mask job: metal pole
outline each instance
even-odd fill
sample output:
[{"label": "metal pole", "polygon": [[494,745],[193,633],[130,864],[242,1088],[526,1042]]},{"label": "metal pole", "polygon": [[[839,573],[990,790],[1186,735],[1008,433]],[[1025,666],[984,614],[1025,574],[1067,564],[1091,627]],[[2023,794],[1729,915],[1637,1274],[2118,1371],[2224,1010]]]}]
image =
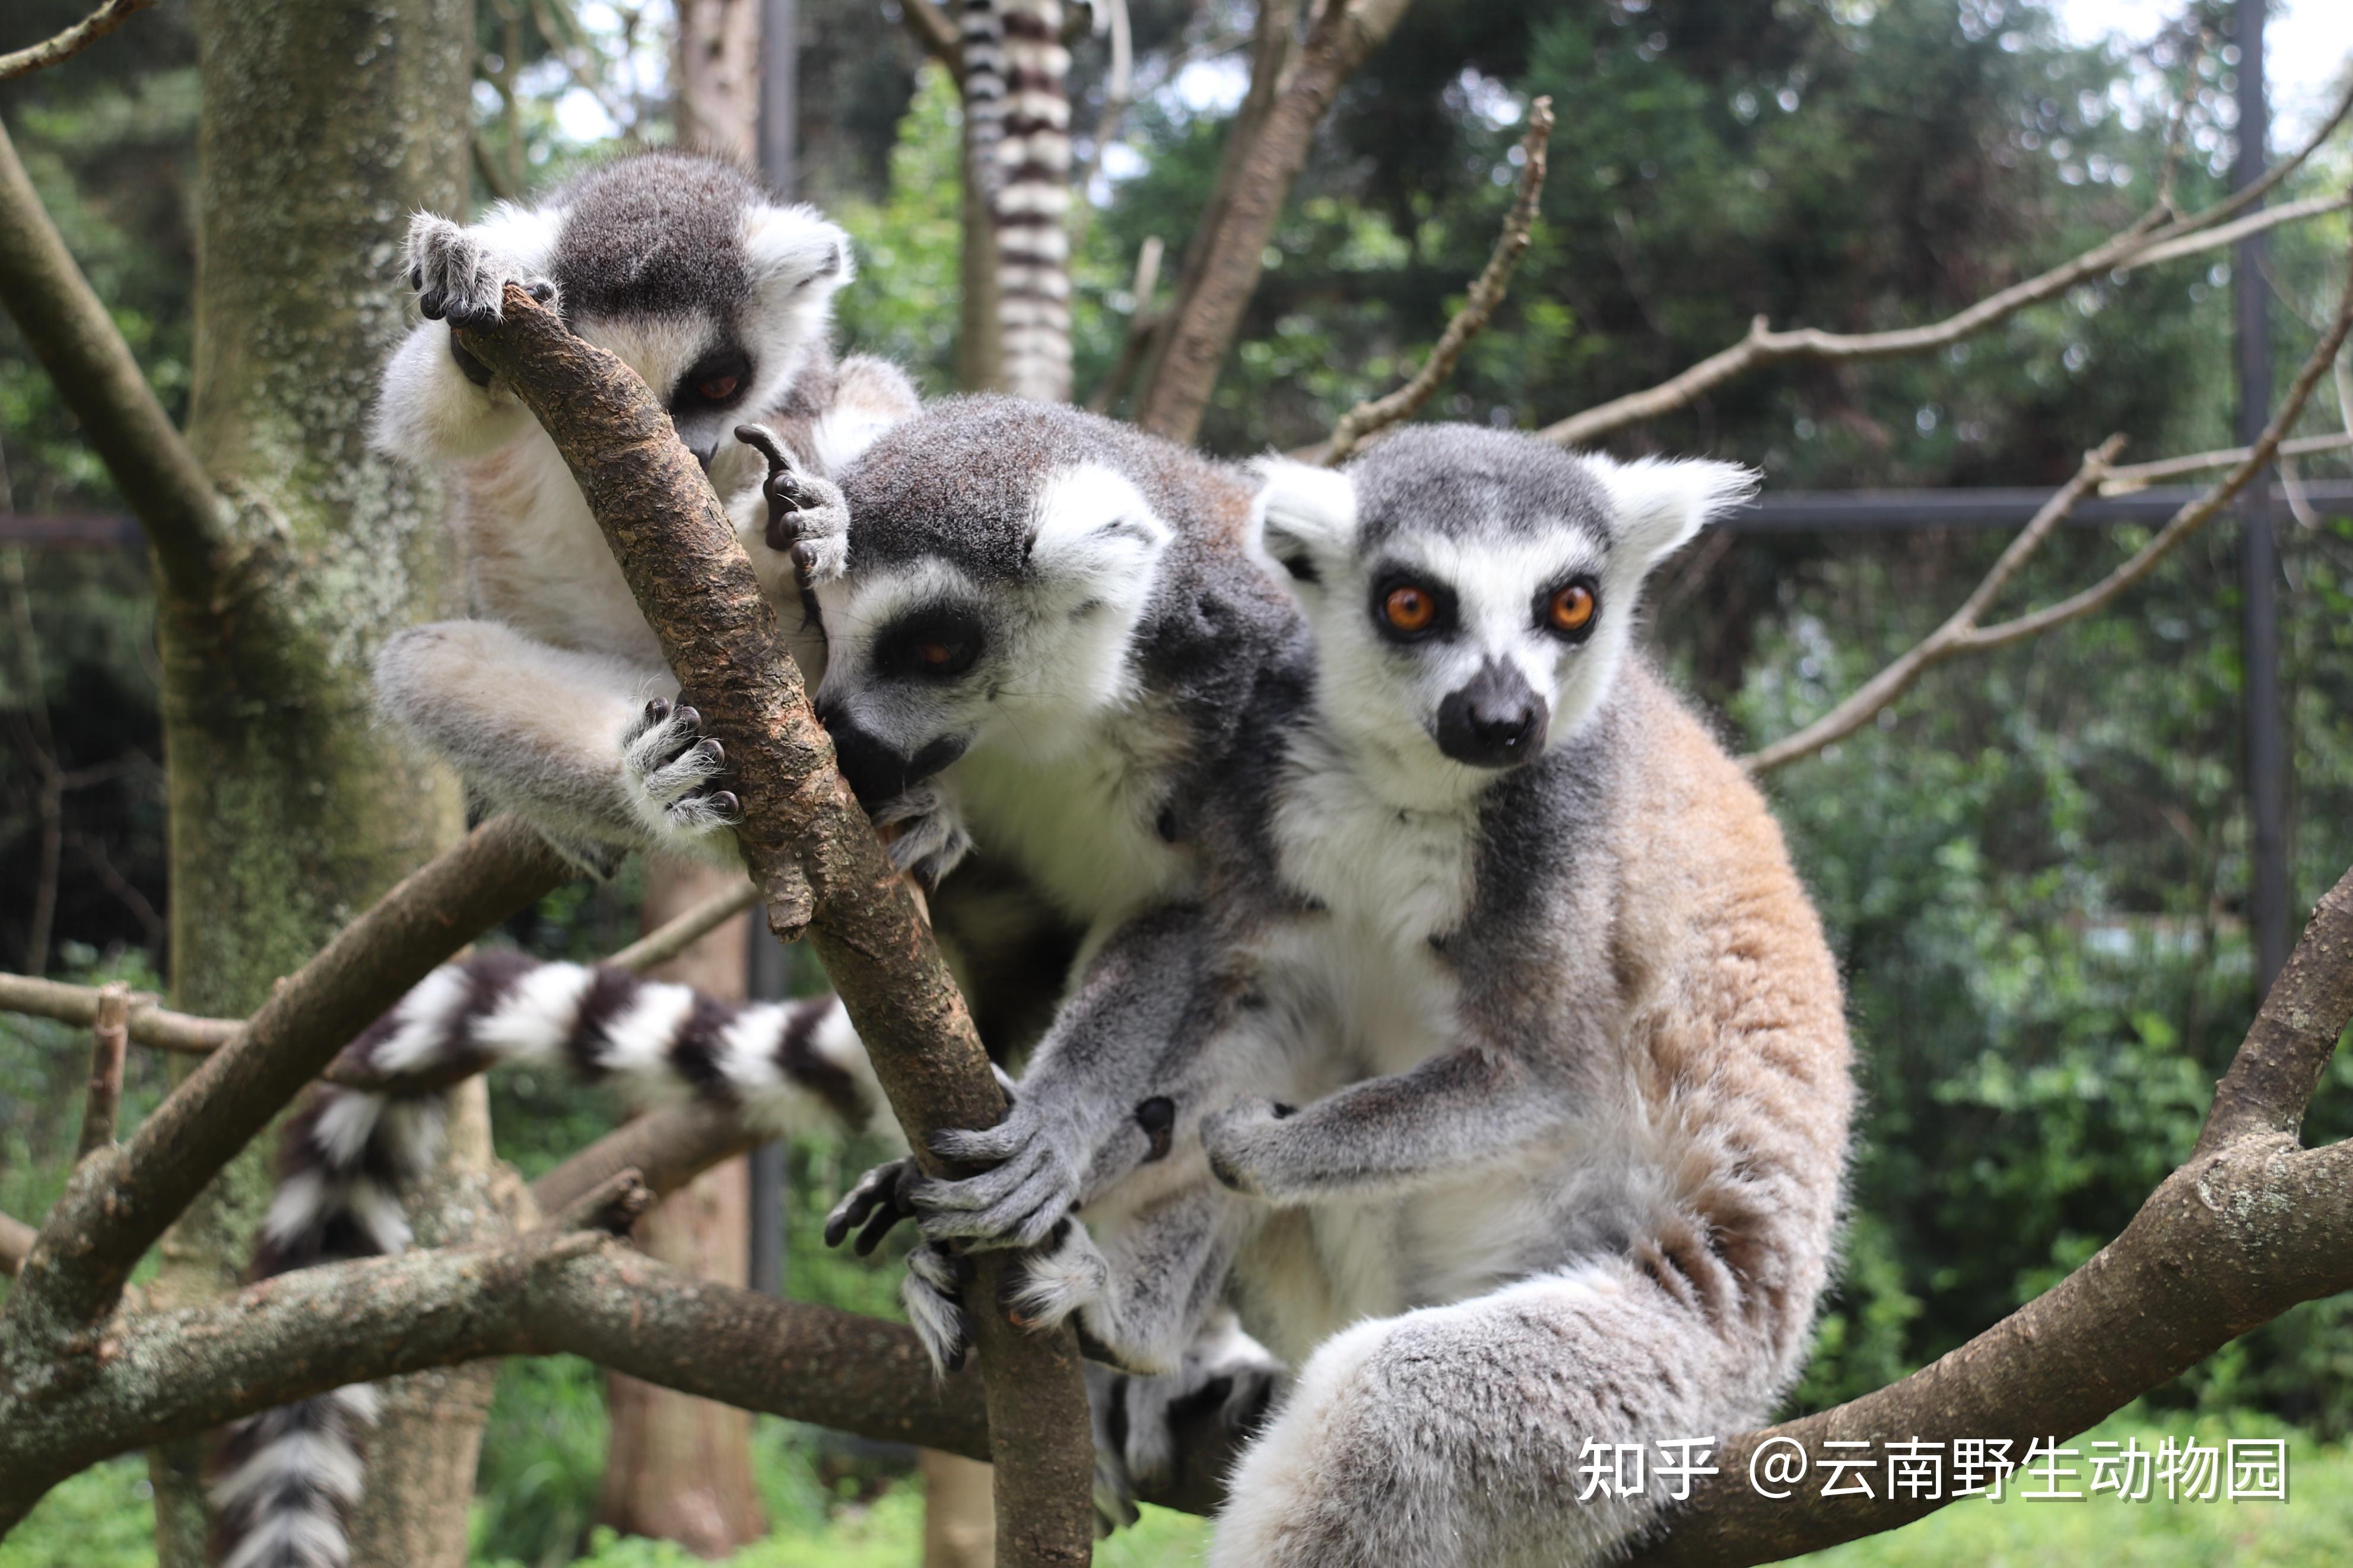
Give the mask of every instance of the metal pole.
[{"label": "metal pole", "polygon": [[[774,191],[789,199],[795,193],[798,50],[796,0],[756,0],[760,6],[761,76],[757,140],[761,174]],[[756,1146],[749,1154],[749,1287],[770,1295],[782,1294],[786,1236],[784,1144],[779,1140]],[[789,994],[793,955],[771,933],[756,911],[748,933],[747,992],[754,1000],[777,1000]]]},{"label": "metal pole", "polygon": [[761,87],[758,142],[761,174],[776,193],[788,198],[795,195],[796,130],[797,110],[797,37],[796,0],[761,0]]},{"label": "metal pole", "polygon": [[[2265,481],[2258,481],[2240,512],[2245,766],[2252,842],[2252,872],[2249,904],[2259,986],[2267,992],[2286,959],[2290,898],[2285,827],[2288,759],[2281,711],[2278,636],[2278,556]],[[2239,242],[2232,269],[2239,391],[2238,439],[2249,445],[2260,437],[2270,417],[2272,380],[2263,236]],[[2238,136],[2233,187],[2242,187],[2259,179],[2267,165],[2268,106],[2264,89],[2264,0],[2239,0],[2236,10]]]}]

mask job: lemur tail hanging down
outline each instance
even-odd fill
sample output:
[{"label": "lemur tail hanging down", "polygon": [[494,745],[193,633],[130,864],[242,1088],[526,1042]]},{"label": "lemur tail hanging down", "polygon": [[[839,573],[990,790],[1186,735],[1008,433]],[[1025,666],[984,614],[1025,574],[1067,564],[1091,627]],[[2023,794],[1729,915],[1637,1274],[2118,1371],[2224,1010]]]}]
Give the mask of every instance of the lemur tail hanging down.
[{"label": "lemur tail hanging down", "polygon": [[1062,43],[1062,0],[966,0],[962,15],[965,106],[973,127],[973,160],[982,178],[997,234],[1000,323],[1007,389],[1017,395],[1053,404],[1070,400],[1071,370],[1068,233],[1071,159],[1067,82],[1071,56]]},{"label": "lemur tail hanging down", "polygon": [[[639,1105],[696,1096],[733,1107],[754,1127],[787,1134],[829,1126],[893,1126],[854,1031],[836,997],[733,1006],[681,984],[647,981],[611,966],[542,962],[513,952],[489,952],[438,969],[343,1051],[342,1066],[385,1077],[380,1090],[322,1085],[282,1134],[280,1181],[252,1271],[264,1279],[320,1263],[402,1251],[410,1240],[403,1197],[432,1167],[443,1131],[443,1088],[484,1068],[510,1063],[568,1069],[589,1080],[612,1079]],[[362,1384],[253,1417],[229,1429],[217,1456],[213,1494],[221,1517],[224,1568],[335,1568],[348,1557],[341,1514],[359,1497],[362,1472],[356,1437],[375,1417],[375,1393]]]}]

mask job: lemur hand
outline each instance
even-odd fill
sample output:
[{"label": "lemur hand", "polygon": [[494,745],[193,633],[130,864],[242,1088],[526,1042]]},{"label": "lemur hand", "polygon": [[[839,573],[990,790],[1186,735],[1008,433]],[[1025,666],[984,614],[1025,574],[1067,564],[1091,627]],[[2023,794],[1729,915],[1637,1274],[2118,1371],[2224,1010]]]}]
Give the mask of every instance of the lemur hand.
[{"label": "lemur hand", "polygon": [[822,1237],[828,1247],[839,1247],[853,1229],[859,1231],[854,1249],[859,1256],[867,1256],[901,1220],[913,1217],[915,1213],[911,1195],[913,1186],[921,1178],[920,1169],[911,1157],[888,1162],[867,1172],[827,1217]]},{"label": "lemur hand", "polygon": [[625,776],[631,804],[647,829],[665,847],[694,855],[707,835],[732,827],[740,818],[740,800],[732,791],[712,787],[726,772],[725,755],[720,741],[702,735],[698,710],[659,699],[650,700],[622,738]]},{"label": "lemur hand", "polygon": [[849,513],[839,488],[806,469],[766,426],[749,424],[736,427],[736,439],[759,450],[768,464],[768,474],[760,487],[769,512],[765,542],[769,549],[790,555],[801,588],[839,578],[847,565]]},{"label": "lemur hand", "polygon": [[417,291],[419,311],[428,320],[447,320],[451,327],[450,349],[461,373],[477,386],[488,386],[492,373],[457,342],[457,329],[488,327],[502,319],[503,289],[508,282],[517,283],[543,303],[554,304],[558,290],[550,279],[482,244],[471,232],[448,219],[421,212],[413,216],[401,256],[412,289]]},{"label": "lemur hand", "polygon": [[974,843],[955,809],[935,789],[920,785],[883,804],[871,815],[877,828],[899,825],[900,830],[886,847],[893,865],[915,879],[927,891],[935,890],[941,881],[970,851]]},{"label": "lemur hand", "polygon": [[1295,1113],[1294,1106],[1261,1098],[1245,1098],[1203,1120],[1201,1134],[1210,1171],[1223,1185],[1250,1196],[1272,1196],[1279,1186],[1280,1153],[1289,1136],[1281,1124]]},{"label": "lemur hand", "polygon": [[917,1185],[912,1195],[925,1237],[933,1240],[959,1239],[977,1247],[1033,1247],[1048,1237],[1077,1205],[1090,1152],[1082,1128],[1033,1098],[1016,1100],[1002,1121],[988,1129],[944,1131],[932,1135],[931,1147],[945,1159],[993,1167],[965,1180],[929,1180]]}]

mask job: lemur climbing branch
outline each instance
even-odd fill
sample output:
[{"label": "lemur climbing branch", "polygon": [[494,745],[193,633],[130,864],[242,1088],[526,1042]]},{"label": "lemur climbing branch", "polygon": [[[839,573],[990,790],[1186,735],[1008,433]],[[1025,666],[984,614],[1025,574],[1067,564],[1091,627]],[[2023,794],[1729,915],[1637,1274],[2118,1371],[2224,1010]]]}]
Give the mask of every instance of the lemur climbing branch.
[{"label": "lemur climbing branch", "polygon": [[[508,286],[500,323],[462,332],[465,347],[512,387],[546,429],[572,470],[688,700],[727,749],[742,811],[737,837],[776,934],[791,941],[806,931],[866,1045],[897,1117],[918,1151],[936,1130],[990,1126],[1006,1108],[969,1015],[907,885],[892,867],[835,766],[831,743],[811,712],[798,670],[780,644],[774,615],[717,497],[649,391],[617,359],[576,337],[520,286]],[[979,1313],[981,1367],[995,1445],[1012,1458],[997,1468],[998,1562],[1008,1564],[1084,1564],[1091,1551],[1092,1445],[1074,1334],[1022,1335],[1001,1312]],[[993,1300],[995,1259],[982,1261],[976,1300]]]}]

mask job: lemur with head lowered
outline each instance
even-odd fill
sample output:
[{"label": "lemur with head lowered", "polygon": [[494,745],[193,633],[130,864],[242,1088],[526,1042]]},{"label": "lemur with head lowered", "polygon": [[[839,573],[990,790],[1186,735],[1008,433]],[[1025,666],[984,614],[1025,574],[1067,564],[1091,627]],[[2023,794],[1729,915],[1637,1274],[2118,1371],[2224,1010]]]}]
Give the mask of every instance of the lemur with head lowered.
[{"label": "lemur with head lowered", "polygon": [[[1042,1324],[1073,1314],[1097,1346],[1118,1360],[1162,1363],[1227,1288],[1247,1329],[1302,1371],[1235,1473],[1209,1558],[1219,1568],[1589,1563],[1612,1553],[1653,1514],[1662,1484],[1598,1494],[1578,1480],[1587,1448],[1725,1438],[1758,1422],[1798,1368],[1829,1265],[1852,1098],[1841,990],[1820,931],[1763,800],[1627,647],[1643,575],[1746,481],[1725,466],[1582,460],[1527,437],[1442,426],[1400,432],[1340,474],[1277,465],[1259,501],[1264,549],[1314,630],[1314,700],[1207,810],[1207,907],[1121,933],[1137,984],[1093,1034],[1127,1048],[1084,1058],[1042,1052],[1023,1080],[1015,1120],[948,1146],[1002,1164],[967,1182],[913,1185],[886,1170],[846,1203],[836,1231],[912,1201],[934,1237],[1046,1243],[1021,1264],[1016,1310]],[[931,1252],[915,1277],[953,1292],[954,1265]],[[1061,1220],[1073,1198],[1101,1236]]]},{"label": "lemur with head lowered", "polygon": [[[760,459],[725,437],[744,418],[766,420],[818,469],[848,459],[917,405],[905,376],[880,360],[834,360],[827,337],[833,294],[852,276],[849,237],[810,208],[777,204],[728,163],[662,152],[603,164],[530,205],[504,204],[470,227],[424,213],[413,219],[403,262],[424,318],[386,363],[373,434],[386,450],[442,471],[475,617],[414,628],[390,640],[377,664],[382,707],[458,767],[482,795],[522,812],[574,858],[603,869],[684,799],[723,816],[701,781],[717,765],[716,745],[672,766],[658,800],[625,762],[624,732],[657,746],[692,714],[642,720],[646,700],[673,689],[659,648],[555,446],[514,395],[459,346],[453,329],[497,320],[509,281],[557,306],[572,331],[617,354],[653,389],[723,494],[759,490]],[[350,1060],[396,1073],[416,1070],[427,1093],[322,1092],[286,1130],[280,1182],[254,1267],[265,1276],[325,1258],[397,1250],[407,1239],[399,1191],[431,1163],[440,1133],[439,1086],[454,1064],[518,1057],[561,1058],[650,1092],[687,1080],[777,1126],[865,1118],[881,1105],[852,1030],[830,1002],[733,1010],[700,1001],[687,988],[492,953],[437,973],[351,1048]],[[223,1521],[221,1559],[236,1568],[313,1568],[344,1560],[340,1509],[359,1482],[353,1425],[365,1416],[368,1391],[357,1388],[242,1423],[227,1436],[214,1490]],[[803,627],[789,564],[763,551],[785,626]],[[816,668],[823,647],[811,630],[795,647]]]}]

